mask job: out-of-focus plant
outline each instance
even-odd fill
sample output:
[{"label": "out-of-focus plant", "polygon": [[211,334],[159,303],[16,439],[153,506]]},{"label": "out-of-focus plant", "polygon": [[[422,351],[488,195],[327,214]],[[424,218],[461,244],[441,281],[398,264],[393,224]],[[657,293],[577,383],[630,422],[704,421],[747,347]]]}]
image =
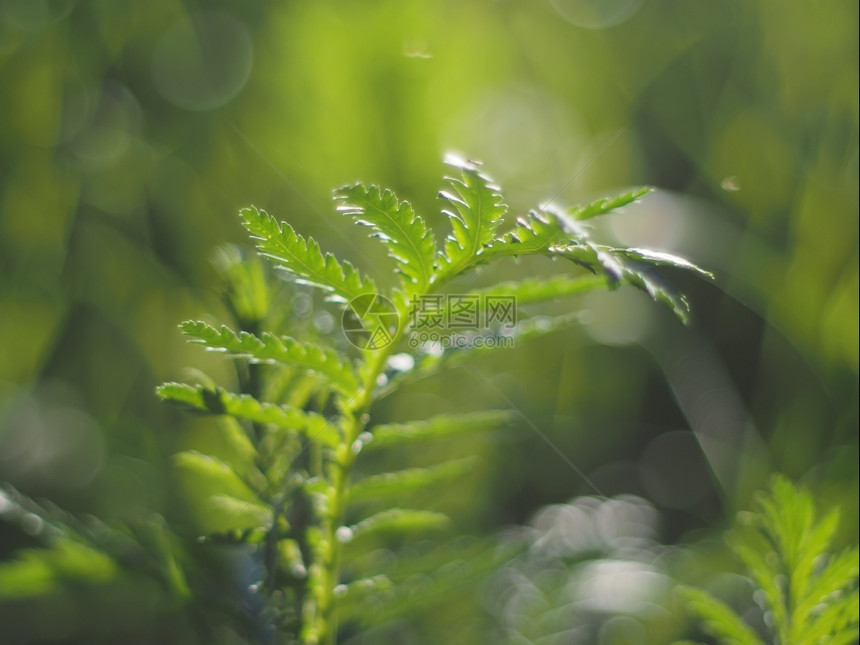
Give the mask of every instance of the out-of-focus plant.
[{"label": "out-of-focus plant", "polygon": [[0,565],[0,601],[17,600],[42,596],[54,592],[59,585],[69,582],[74,583],[106,584],[114,581],[122,570],[126,573],[145,576],[159,582],[165,590],[168,603],[181,603],[190,597],[190,588],[178,559],[180,551],[176,538],[166,526],[162,517],[153,514],[134,523],[105,523],[92,516],[81,519],[49,502],[39,502],[8,486],[0,486],[0,518],[21,528],[23,532],[39,541],[40,546],[18,550],[15,559]]},{"label": "out-of-focus plant", "polygon": [[[498,233],[507,209],[499,190],[474,162],[448,158],[451,173],[441,197],[452,229],[440,250],[425,221],[390,191],[357,183],[334,192],[339,210],[371,228],[395,262],[399,284],[385,291],[351,265],[322,252],[316,242],[254,207],[240,213],[261,254],[300,282],[318,287],[343,306],[344,330],[358,351],[351,356],[297,329],[289,337],[263,325],[261,314],[278,303],[269,302],[258,275],[237,265],[233,304],[240,329],[189,320],[180,326],[191,341],[240,360],[240,393],[230,392],[203,378],[196,384],[168,383],[157,389],[161,397],[226,419],[229,460],[189,450],[176,455],[177,463],[203,483],[206,504],[222,513],[208,528],[220,538],[251,546],[260,554],[260,578],[251,587],[264,595],[272,627],[309,643],[334,643],[340,622],[371,619],[381,598],[408,605],[408,598],[430,597],[426,587],[401,588],[376,571],[362,571],[359,563],[378,538],[443,528],[449,519],[437,511],[399,507],[399,499],[468,472],[470,462],[456,459],[425,468],[381,472],[353,481],[355,462],[367,452],[491,429],[505,422],[506,412],[492,411],[383,425],[374,423],[372,405],[407,382],[436,372],[451,361],[494,347],[511,345],[500,341],[545,333],[570,323],[571,316],[515,323],[508,317],[444,351],[414,334],[433,316],[445,319],[454,312],[442,289],[456,277],[501,258],[533,255],[564,258],[587,270],[584,275],[559,275],[498,284],[457,296],[468,301],[530,304],[630,283],[643,289],[686,321],[688,310],[686,299],[655,275],[655,268],[668,266],[706,273],[679,257],[640,249],[614,248],[593,242],[582,221],[629,204],[649,191],[643,188],[566,211],[550,204],[520,219],[508,232]],[[443,568],[432,584],[450,587],[472,567]]]},{"label": "out-of-focus plant", "polygon": [[[755,511],[739,513],[736,527],[728,538],[731,549],[742,562],[756,589],[754,598],[764,611],[764,620],[773,642],[783,645],[845,645],[856,642],[858,637],[858,547],[850,548],[836,554],[830,552],[830,545],[839,522],[839,510],[834,508],[819,519],[810,492],[777,475],[773,481],[769,492],[760,494]],[[729,606],[706,591],[686,586],[681,591],[689,609],[720,642],[729,645],[763,645],[766,641]]]}]

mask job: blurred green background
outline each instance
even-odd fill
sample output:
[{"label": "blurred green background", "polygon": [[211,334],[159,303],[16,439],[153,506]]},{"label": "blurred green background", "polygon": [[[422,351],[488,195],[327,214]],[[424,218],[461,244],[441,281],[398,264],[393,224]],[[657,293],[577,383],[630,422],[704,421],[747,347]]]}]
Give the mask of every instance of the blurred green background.
[{"label": "blurred green background", "polygon": [[[443,232],[437,195],[448,150],[481,160],[505,193],[514,218],[548,199],[571,205],[644,183],[659,191],[601,225],[605,238],[677,252],[717,273],[714,285],[677,275],[695,310],[688,329],[631,288],[556,307],[585,309],[581,326],[481,361],[474,368],[492,380],[491,388],[458,370],[415,386],[379,408],[379,420],[406,420],[436,413],[516,406],[530,422],[479,440],[479,473],[446,504],[457,511],[458,531],[491,536],[507,525],[525,523],[543,506],[594,493],[639,495],[657,508],[662,542],[691,544],[714,537],[773,470],[808,481],[824,504],[847,504],[841,539],[856,540],[858,385],[858,8],[854,2],[807,3],[770,0],[681,3],[645,0],[250,2],[3,0],[0,17],[0,480],[80,514],[125,521],[156,513],[184,535],[195,529],[168,457],[179,449],[204,444],[209,428],[158,403],[152,388],[194,364],[229,383],[229,365],[185,344],[175,325],[186,318],[225,317],[210,258],[222,242],[246,243],[236,212],[250,203],[266,209],[361,268],[372,269],[382,250],[333,211],[330,189],[360,179],[391,187]],[[0,605],[0,630],[13,642],[199,642],[201,625],[220,624],[215,596],[240,583],[223,560],[216,561],[205,598],[177,608],[148,582],[132,578],[103,590],[57,587]],[[442,610],[422,627],[403,628],[394,642],[434,643],[478,619]],[[5,560],[37,538],[6,524],[0,526],[0,552]],[[464,288],[547,268],[507,265],[463,281]],[[588,478],[573,471],[529,425],[534,423]],[[605,629],[602,643],[623,643]]]}]

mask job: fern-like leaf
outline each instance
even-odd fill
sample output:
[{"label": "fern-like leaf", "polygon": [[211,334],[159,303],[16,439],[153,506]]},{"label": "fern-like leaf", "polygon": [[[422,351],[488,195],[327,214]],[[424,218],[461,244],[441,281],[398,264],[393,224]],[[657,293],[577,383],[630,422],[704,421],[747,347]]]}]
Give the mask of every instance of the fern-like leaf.
[{"label": "fern-like leaf", "polygon": [[218,421],[217,425],[229,453],[229,462],[242,474],[252,472],[255,478],[258,471],[256,466],[257,450],[245,429],[236,419],[230,416],[223,416]]},{"label": "fern-like leaf", "polygon": [[656,301],[666,304],[684,323],[688,322],[689,304],[683,295],[652,270],[657,267],[669,267],[690,270],[710,279],[714,276],[686,260],[671,254],[640,249],[619,249],[594,243],[580,220],[607,213],[632,202],[651,190],[642,188],[565,211],[551,203],[538,212],[531,212],[529,219],[519,219],[514,229],[491,241],[484,250],[480,261],[487,262],[501,257],[535,254],[566,258],[598,275],[605,276],[610,287],[626,282],[644,290]]},{"label": "fern-like leaf", "polygon": [[[387,541],[388,535],[444,528],[450,519],[434,511],[390,508],[400,494],[414,492],[469,472],[470,460],[452,460],[433,467],[384,472],[353,481],[355,460],[365,451],[496,429],[510,420],[507,411],[440,416],[421,421],[367,427],[376,400],[405,383],[480,352],[511,346],[511,341],[549,333],[578,321],[578,314],[521,321],[484,320],[486,329],[468,331],[475,342],[442,351],[418,345],[408,358],[395,343],[362,349],[353,362],[332,349],[262,330],[279,328],[286,318],[260,264],[251,265],[233,250],[223,253],[219,266],[229,285],[228,305],[242,331],[189,321],[180,327],[191,341],[251,363],[278,364],[277,369],[239,365],[240,388],[251,395],[229,393],[205,378],[202,385],[164,384],[157,393],[196,411],[220,416],[224,442],[218,444],[219,459],[191,450],[175,456],[187,492],[203,528],[211,525],[213,540],[258,545],[267,593],[265,616],[275,616],[305,643],[337,641],[338,603],[344,616],[361,620],[372,614],[365,605],[388,606],[374,617],[384,620],[433,597],[442,600],[498,558],[493,547],[462,564],[430,559],[411,559],[423,571],[432,570],[441,575],[418,578],[404,559],[384,573],[362,571],[361,559],[373,560],[366,546]],[[499,190],[475,163],[450,157],[444,191],[440,192],[452,230],[439,251],[425,221],[389,190],[357,184],[336,190],[337,209],[372,229],[396,263],[401,288],[388,293],[402,324],[416,296],[440,295],[443,284],[470,269],[504,256],[533,255],[568,258],[592,274],[523,279],[473,291],[479,300],[504,296],[526,305],[630,282],[686,315],[686,301],[656,277],[655,269],[669,266],[694,271],[698,268],[680,258],[636,249],[615,249],[593,243],[581,221],[626,205],[648,192],[643,188],[566,211],[551,206],[532,213],[500,237],[499,230],[507,209]],[[316,242],[254,207],[240,213],[261,254],[300,281],[328,291],[330,301],[351,302],[366,295],[369,305],[354,307],[365,329],[393,332],[392,315],[375,308],[377,290],[374,281],[322,250]],[[356,512],[372,513],[378,499],[390,507],[349,526]],[[309,409],[325,410],[332,405],[338,412],[331,425]],[[847,623],[845,612],[830,604],[831,623]],[[351,585],[341,585],[341,563],[349,561]],[[405,325],[392,337],[400,342]],[[290,620],[280,620],[287,604]]]},{"label": "fern-like leaf", "polygon": [[509,545],[504,548],[494,541],[470,541],[456,540],[451,543],[434,547],[429,552],[417,550],[390,560],[391,565],[384,573],[366,577],[350,584],[338,599],[338,614],[345,620],[355,620],[364,626],[387,623],[428,609],[436,605],[443,605],[455,602],[468,602],[478,596],[475,588],[485,576],[495,571],[519,551],[519,547]]},{"label": "fern-like leaf", "polygon": [[364,601],[373,600],[392,591],[392,581],[386,576],[381,574],[371,577],[361,578],[343,586],[337,596],[338,610],[341,615],[346,614],[351,619],[358,618],[358,614],[352,616],[351,608]]},{"label": "fern-like leaf", "polygon": [[222,351],[237,357],[247,358],[253,362],[266,363],[278,363],[297,366],[325,376],[332,386],[344,393],[353,393],[358,384],[353,370],[334,350],[284,336],[279,336],[266,332],[259,337],[247,332],[236,332],[225,326],[218,329],[204,322],[196,321],[188,321],[180,325],[181,330],[195,342],[201,344],[214,351]]},{"label": "fern-like leaf", "polygon": [[262,259],[255,254],[246,254],[238,246],[226,245],[218,249],[213,259],[214,267],[224,282],[225,302],[240,325],[246,328],[257,325],[264,320],[272,304],[272,294]]},{"label": "fern-like leaf", "polygon": [[435,466],[424,468],[416,468],[384,473],[367,477],[354,483],[350,490],[350,501],[362,501],[375,500],[393,495],[398,495],[424,489],[434,484],[447,481],[463,475],[469,472],[474,463],[474,458],[468,457],[443,463]]},{"label": "fern-like leaf", "polygon": [[504,282],[490,287],[469,292],[469,296],[490,297],[514,297],[517,305],[540,302],[568,296],[576,295],[606,288],[607,282],[603,276],[574,276],[563,274],[543,278],[531,278],[520,281]]},{"label": "fern-like leaf", "polygon": [[567,212],[574,220],[584,220],[592,218],[596,216],[607,214],[632,203],[654,190],[650,187],[641,187],[633,190],[610,197],[597,200],[586,205],[576,206],[567,210]]},{"label": "fern-like leaf", "polygon": [[511,415],[506,411],[486,411],[456,416],[452,415],[441,415],[427,420],[400,424],[390,424],[377,426],[373,429],[367,449],[376,449],[381,447],[452,436],[495,429],[507,423]]},{"label": "fern-like leaf", "polygon": [[539,254],[545,254],[550,247],[564,239],[565,230],[558,219],[552,214],[532,210],[527,218],[518,218],[515,227],[498,238],[492,240],[485,249],[482,258],[486,262],[502,257],[514,257],[522,255]]},{"label": "fern-like leaf", "polygon": [[196,450],[188,450],[173,455],[173,461],[178,470],[193,511],[200,526],[204,533],[210,534],[249,529],[260,526],[259,519],[264,517],[271,519],[271,512],[267,507],[271,501],[259,497],[254,486],[223,460]]},{"label": "fern-like leaf", "polygon": [[[794,485],[784,477],[776,476],[769,492],[758,497],[756,511],[740,514],[738,525],[729,536],[729,545],[746,567],[750,576],[764,597],[771,615],[772,630],[777,642],[795,645],[817,645],[821,643],[852,643],[858,631],[858,548],[849,549],[834,557],[827,553],[839,517],[833,510],[821,520],[817,520],[814,502],[808,491]],[[711,626],[712,631],[730,642],[745,642],[736,637],[741,620],[718,601],[699,591],[687,590],[686,595],[690,609]]]},{"label": "fern-like leaf", "polygon": [[22,549],[17,552],[15,559],[0,564],[0,599],[17,600],[24,598],[42,596],[55,591],[58,583],[66,581],[97,583],[107,583],[117,575],[119,570],[115,561],[107,555],[84,544],[60,537],[50,549],[38,548]]},{"label": "fern-like leaf", "polygon": [[172,457],[176,466],[192,474],[207,488],[211,488],[213,494],[224,494],[243,499],[251,499],[254,494],[250,488],[227,463],[210,455],[204,454],[196,450],[190,450],[177,453]]},{"label": "fern-like leaf", "polygon": [[340,437],[335,428],[330,425],[326,418],[318,414],[297,409],[290,406],[261,402],[249,395],[238,395],[219,388],[212,390],[199,385],[195,386],[178,383],[167,383],[157,388],[158,395],[164,399],[186,405],[192,409],[212,414],[227,415],[265,424],[270,424],[304,433],[307,437],[321,442],[330,447],[337,447]]},{"label": "fern-like leaf", "polygon": [[637,189],[608,198],[601,199],[586,205],[572,208],[565,212],[551,205],[547,205],[538,211],[530,211],[528,218],[519,218],[514,228],[491,242],[485,250],[483,256],[487,260],[501,257],[534,254],[546,254],[552,246],[572,241],[569,235],[569,223],[609,213],[623,206],[630,204],[651,191],[648,187]]},{"label": "fern-like leaf", "polygon": [[[380,390],[380,397],[386,395],[391,391],[407,382],[412,382],[436,374],[442,369],[455,367],[476,355],[482,355],[510,348],[510,341],[517,344],[561,331],[581,322],[582,316],[580,312],[572,312],[555,316],[538,316],[518,321],[513,329],[500,333],[492,329],[481,335],[484,342],[469,344],[465,347],[455,347],[445,348],[440,352],[426,353],[417,361],[414,368],[393,378],[387,386]],[[599,277],[590,279],[605,280]]]},{"label": "fern-like leaf", "polygon": [[238,527],[245,527],[250,528],[270,526],[272,521],[272,509],[256,502],[246,500],[223,494],[218,494],[209,498],[209,502],[212,508],[231,517],[231,525]]},{"label": "fern-like leaf", "polygon": [[445,163],[456,172],[458,176],[446,178],[449,190],[440,191],[440,197],[448,203],[448,207],[442,211],[449,217],[453,232],[447,239],[444,246],[444,253],[439,257],[440,274],[446,278],[452,277],[476,263],[485,246],[493,240],[495,231],[501,223],[507,208],[497,186],[493,184],[491,179],[482,173],[478,163],[448,156]]},{"label": "fern-like leaf", "polygon": [[[652,261],[642,254],[636,254],[640,261],[634,262],[628,259],[628,251],[601,245],[596,245],[586,240],[578,244],[553,247],[551,253],[564,257],[597,273],[602,273],[612,286],[625,282],[643,290],[655,301],[667,305],[684,324],[689,323],[690,305],[685,295],[659,275],[648,265],[663,266],[670,263],[668,254],[660,254],[660,258]],[[714,276],[680,258],[671,265],[687,268],[683,265],[690,265],[696,272],[709,277]]]},{"label": "fern-like leaf", "polygon": [[411,205],[407,202],[398,200],[391,190],[382,190],[378,187],[355,184],[335,191],[335,198],[341,202],[338,210],[355,218],[358,223],[372,227],[375,235],[385,243],[391,256],[397,261],[399,271],[409,287],[422,292],[432,280],[435,268],[436,245],[431,232],[420,217],[416,215]]},{"label": "fern-like leaf", "polygon": [[[824,626],[828,617],[822,607],[828,600],[832,600],[834,596],[842,595],[844,599],[854,603],[853,608],[854,616],[852,623],[857,623],[857,589],[849,593],[843,593],[857,579],[859,562],[857,548],[845,551],[831,558],[818,574],[810,582],[805,597],[798,602],[794,614],[797,620],[806,625],[810,625],[816,620]],[[851,606],[845,608],[848,612],[853,611]]]},{"label": "fern-like leaf", "polygon": [[[0,506],[3,520],[18,524],[48,547],[21,551],[18,559],[0,564],[0,598],[6,596],[18,598],[54,591],[57,583],[78,581],[107,582],[118,568],[143,574],[161,581],[174,597],[187,599],[190,592],[183,572],[176,559],[175,546],[161,516],[156,515],[140,518],[132,525],[118,522],[106,523],[91,515],[81,519],[47,501],[37,501],[8,486],[0,484]],[[38,519],[38,530],[34,532],[34,523]]]},{"label": "fern-like leaf", "polygon": [[736,615],[733,610],[724,603],[703,591],[691,588],[683,588],[681,592],[688,607],[698,615],[704,623],[709,632],[726,645],[765,645],[759,636]]},{"label": "fern-like leaf", "polygon": [[677,269],[687,270],[697,274],[702,277],[709,279],[714,279],[714,274],[679,256],[669,253],[637,248],[617,249],[612,249],[612,253],[617,257],[621,257],[650,266],[661,267],[667,267]]},{"label": "fern-like leaf", "polygon": [[310,237],[306,240],[284,221],[280,223],[266,212],[253,207],[240,210],[245,228],[251,233],[261,254],[269,258],[295,276],[298,282],[316,286],[331,293],[333,301],[348,302],[360,295],[377,292],[375,284],[371,279],[362,276],[352,264],[346,261],[341,263],[330,253],[323,254],[317,242]]},{"label": "fern-like leaf", "polygon": [[[831,633],[835,626],[846,622],[843,610],[833,601],[842,596],[857,599],[857,589],[847,590],[856,583],[858,572],[858,549],[852,549],[834,557],[819,571],[815,570],[827,556],[827,550],[838,523],[838,511],[831,511],[821,520],[816,520],[815,505],[809,492],[794,485],[783,477],[776,477],[769,494],[758,496],[759,512],[742,515],[742,522],[731,537],[732,545],[764,592],[773,613],[781,641],[801,644],[818,642],[814,635]],[[776,583],[780,578],[787,581],[786,589]]]},{"label": "fern-like leaf", "polygon": [[437,530],[447,527],[450,523],[450,518],[445,514],[432,511],[394,508],[379,512],[349,527],[349,531],[344,533],[347,542],[351,542],[357,539],[380,533],[406,533],[418,531]]}]

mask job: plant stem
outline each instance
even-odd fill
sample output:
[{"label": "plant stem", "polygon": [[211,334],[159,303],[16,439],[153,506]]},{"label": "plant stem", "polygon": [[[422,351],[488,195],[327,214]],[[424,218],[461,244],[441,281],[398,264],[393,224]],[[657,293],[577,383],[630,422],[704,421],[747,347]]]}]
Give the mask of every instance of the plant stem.
[{"label": "plant stem", "polygon": [[322,537],[317,553],[317,576],[311,576],[309,582],[312,586],[315,604],[311,634],[304,642],[314,644],[334,645],[337,633],[336,618],[334,611],[334,589],[339,583],[342,546],[343,541],[338,534],[344,520],[348,497],[350,476],[357,454],[353,447],[367,423],[367,414],[374,400],[374,394],[379,376],[383,372],[389,356],[402,337],[407,326],[404,322],[388,345],[370,356],[361,389],[345,406],[342,412],[343,426],[343,440],[336,450],[329,470],[330,484],[327,494],[327,506],[322,523]]}]

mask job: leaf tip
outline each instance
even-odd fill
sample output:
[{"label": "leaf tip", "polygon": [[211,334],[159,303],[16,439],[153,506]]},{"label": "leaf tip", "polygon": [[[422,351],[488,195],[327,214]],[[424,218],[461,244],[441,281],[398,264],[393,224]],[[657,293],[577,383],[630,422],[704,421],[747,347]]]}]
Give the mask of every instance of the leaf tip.
[{"label": "leaf tip", "polygon": [[461,170],[473,172],[479,172],[482,166],[482,162],[467,159],[453,152],[445,153],[444,161],[445,165]]}]

